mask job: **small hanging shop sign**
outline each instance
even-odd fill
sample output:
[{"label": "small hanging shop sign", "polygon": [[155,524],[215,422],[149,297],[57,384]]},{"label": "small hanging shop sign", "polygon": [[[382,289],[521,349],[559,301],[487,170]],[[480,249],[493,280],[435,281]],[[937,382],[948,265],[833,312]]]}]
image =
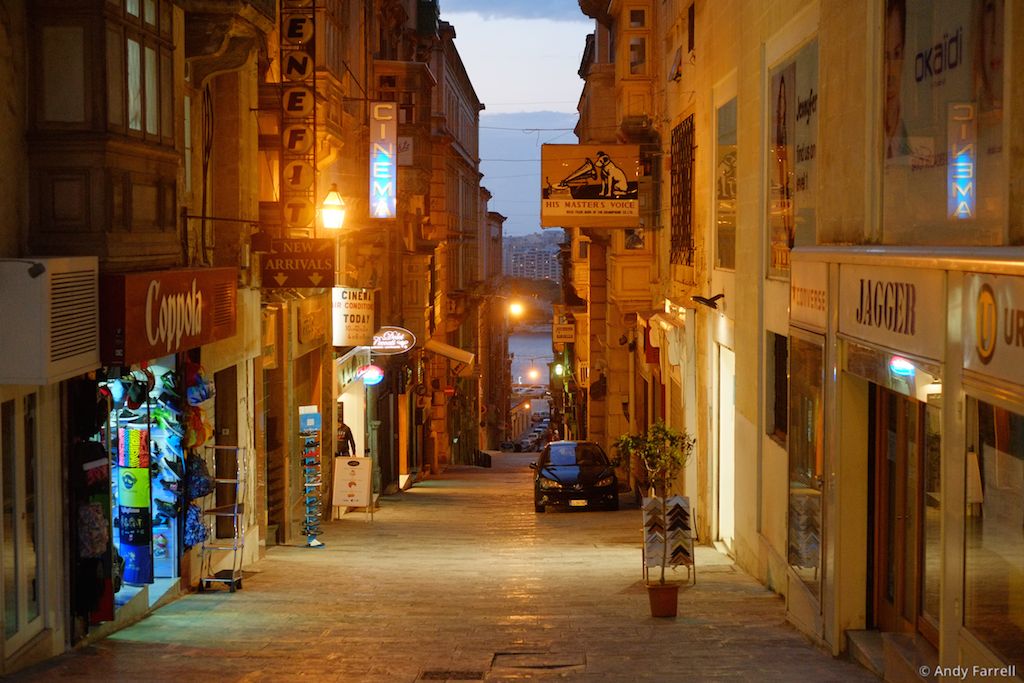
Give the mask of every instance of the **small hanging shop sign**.
[{"label": "small hanging shop sign", "polygon": [[552,324],[552,342],[559,343],[571,343],[575,341],[575,323],[556,323],[558,322]]},{"label": "small hanging shop sign", "polygon": [[400,327],[384,326],[374,334],[371,349],[373,353],[381,355],[394,355],[404,353],[410,350],[416,344],[416,337],[412,332]]}]

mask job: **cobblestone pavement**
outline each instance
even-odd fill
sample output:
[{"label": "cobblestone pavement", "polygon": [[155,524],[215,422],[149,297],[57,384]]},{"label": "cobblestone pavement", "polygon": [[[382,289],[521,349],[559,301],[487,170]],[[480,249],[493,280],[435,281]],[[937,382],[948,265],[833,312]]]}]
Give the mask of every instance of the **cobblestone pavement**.
[{"label": "cobblestone pavement", "polygon": [[640,511],[630,505],[617,512],[533,511],[528,454],[496,454],[493,469],[456,467],[401,494],[385,498],[372,524],[359,512],[324,525],[326,548],[276,547],[245,578],[243,591],[190,594],[164,607],[150,617],[106,639],[19,674],[14,681],[271,681],[408,682],[432,680],[701,681],[874,681],[864,669],[818,650],[785,621],[783,601],[708,548],[698,549],[698,584],[680,594],[678,619],[652,619],[641,579]]}]

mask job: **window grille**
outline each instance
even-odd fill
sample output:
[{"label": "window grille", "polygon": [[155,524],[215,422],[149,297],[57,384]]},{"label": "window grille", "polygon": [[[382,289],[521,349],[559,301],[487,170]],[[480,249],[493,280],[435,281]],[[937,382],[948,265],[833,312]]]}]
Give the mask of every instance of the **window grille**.
[{"label": "window grille", "polygon": [[671,136],[671,166],[670,171],[671,213],[670,260],[672,264],[693,266],[693,193],[694,171],[694,117],[691,115],[673,129]]}]

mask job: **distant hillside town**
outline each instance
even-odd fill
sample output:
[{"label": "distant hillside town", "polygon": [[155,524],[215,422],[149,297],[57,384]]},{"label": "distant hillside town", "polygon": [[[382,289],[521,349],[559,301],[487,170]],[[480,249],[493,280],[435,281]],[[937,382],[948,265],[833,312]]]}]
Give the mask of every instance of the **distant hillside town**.
[{"label": "distant hillside town", "polygon": [[512,236],[506,235],[504,239],[503,260],[503,271],[506,276],[551,280],[561,282],[561,266],[557,256],[564,232],[555,229],[526,235]]}]

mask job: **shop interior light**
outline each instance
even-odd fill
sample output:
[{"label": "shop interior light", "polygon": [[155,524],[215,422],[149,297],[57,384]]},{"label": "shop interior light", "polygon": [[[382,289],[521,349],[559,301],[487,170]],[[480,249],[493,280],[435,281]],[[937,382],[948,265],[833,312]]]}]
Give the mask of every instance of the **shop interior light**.
[{"label": "shop interior light", "polygon": [[341,229],[344,224],[346,212],[344,201],[338,191],[336,184],[332,183],[321,205],[321,214],[324,227],[328,229]]},{"label": "shop interior light", "polygon": [[893,356],[890,360],[889,365],[891,373],[898,376],[905,377],[913,377],[915,373],[915,367],[911,362],[901,357]]}]

